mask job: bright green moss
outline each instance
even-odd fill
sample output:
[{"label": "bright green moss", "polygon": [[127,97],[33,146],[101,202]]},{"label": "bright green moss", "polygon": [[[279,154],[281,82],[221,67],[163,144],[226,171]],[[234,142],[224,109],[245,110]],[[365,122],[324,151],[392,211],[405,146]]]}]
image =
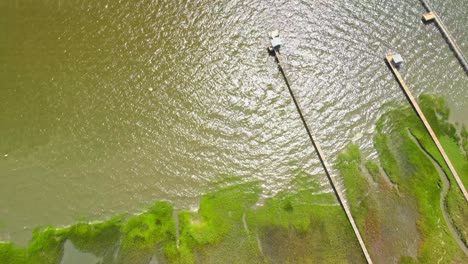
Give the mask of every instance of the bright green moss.
[{"label": "bright green moss", "polygon": [[13,244],[0,242],[0,263],[4,263],[19,264],[28,263],[27,260],[28,254],[27,256],[27,251],[24,249],[15,247]]},{"label": "bright green moss", "polygon": [[226,240],[236,244],[240,241],[232,238],[233,237],[241,239],[246,236],[243,229],[243,218],[248,210],[256,203],[259,197],[260,190],[255,183],[241,183],[208,194],[203,197],[200,203],[200,208],[197,214],[193,213],[183,212],[179,214],[180,237],[178,254],[169,258],[176,259],[181,263],[194,263],[194,251],[202,258],[211,258],[215,252],[211,249],[221,250],[228,246]]},{"label": "bright green moss", "polygon": [[33,232],[32,240],[28,248],[28,263],[42,263],[46,264],[55,263],[59,263],[61,257],[63,252],[63,243],[65,242],[66,238],[67,229],[55,229],[51,227],[49,227],[42,229],[38,229]]},{"label": "bright green moss", "polygon": [[99,248],[105,248],[110,247],[118,241],[119,237],[119,229],[121,228],[121,224],[122,220],[121,217],[115,217],[104,222],[94,223],[79,223],[70,227],[68,233],[68,237],[79,250],[90,252],[99,252]]},{"label": "bright green moss", "polygon": [[261,190],[256,183],[242,183],[238,182],[203,196],[198,212],[179,212],[175,221],[172,205],[166,202],[158,202],[143,214],[132,216],[125,220],[120,216],[101,223],[80,223],[67,228],[57,229],[48,228],[36,231],[28,248],[18,248],[11,244],[0,244],[0,261],[8,263],[58,263],[63,253],[64,242],[69,238],[77,248],[84,252],[91,252],[108,263],[146,263],[154,256],[168,263],[219,263],[227,261],[231,263],[263,263],[278,261],[286,262],[305,263],[319,259],[326,263],[331,261],[350,262],[363,259],[349,224],[346,219],[333,194],[321,191],[321,187],[312,180],[312,176],[298,170],[296,178],[291,181],[291,186],[295,191],[281,193],[274,197],[265,200],[265,205],[256,207]]},{"label": "bright green moss", "polygon": [[131,261],[138,262],[137,260],[149,260],[156,252],[157,247],[165,243],[175,243],[176,231],[175,222],[173,216],[173,206],[167,202],[157,202],[146,212],[140,215],[130,217],[126,223],[122,226],[121,230],[122,236],[120,258],[122,263],[127,263]]}]

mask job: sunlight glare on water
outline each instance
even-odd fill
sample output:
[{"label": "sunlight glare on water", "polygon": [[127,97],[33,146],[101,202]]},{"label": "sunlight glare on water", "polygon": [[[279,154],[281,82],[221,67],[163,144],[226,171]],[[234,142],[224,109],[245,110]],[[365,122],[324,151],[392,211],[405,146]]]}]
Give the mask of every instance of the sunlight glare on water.
[{"label": "sunlight glare on water", "polygon": [[[173,201],[180,208],[195,207],[202,193],[224,184],[225,175],[239,176],[246,181],[259,181],[267,197],[287,188],[297,168],[314,175],[312,180],[322,183],[325,192],[330,189],[281,76],[273,60],[266,52],[269,31],[278,27],[285,42],[282,52],[285,58],[285,68],[308,122],[331,162],[347,144],[353,141],[363,146],[365,154],[375,158],[372,148],[373,124],[382,112],[380,108],[386,102],[407,102],[383,60],[385,54],[392,51],[400,52],[407,62],[403,74],[415,94],[427,92],[443,95],[451,105],[456,120],[467,123],[464,114],[468,108],[467,76],[435,26],[422,24],[421,17],[424,9],[418,1],[263,1],[255,0],[213,1],[150,1],[17,1],[0,2],[0,154],[0,240],[26,241],[34,227],[47,224],[66,225],[81,219],[95,219],[126,211],[137,211],[153,201],[163,199]],[[468,54],[467,1],[432,1],[463,51]]]}]

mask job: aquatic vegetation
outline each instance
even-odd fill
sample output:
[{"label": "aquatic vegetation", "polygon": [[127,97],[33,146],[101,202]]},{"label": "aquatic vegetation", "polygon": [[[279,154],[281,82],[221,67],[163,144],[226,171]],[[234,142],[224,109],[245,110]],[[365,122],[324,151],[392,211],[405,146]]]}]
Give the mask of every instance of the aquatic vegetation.
[{"label": "aquatic vegetation", "polygon": [[[421,95],[420,99],[421,103],[421,107],[428,118],[429,122],[434,129],[434,131],[438,136],[446,152],[453,164],[466,188],[468,187],[468,155],[467,151],[468,141],[468,133],[464,125],[460,130],[457,130],[456,126],[449,122],[448,120],[450,112],[442,97],[441,98],[429,95]],[[435,156],[431,153],[436,158],[440,158],[439,156]],[[446,165],[442,162],[442,164]]]},{"label": "aquatic vegetation", "polygon": [[62,251],[62,245],[65,239],[63,235],[64,230],[60,229],[46,228],[42,230],[35,230],[33,233],[32,241],[27,249],[15,247],[12,243],[0,243],[0,263],[11,263],[15,264],[24,263],[36,263],[41,264],[54,263],[58,263],[60,259]]},{"label": "aquatic vegetation", "polygon": [[[462,239],[466,242],[467,224],[461,220],[467,218],[468,209],[452,177],[450,179],[450,187],[446,197],[441,197],[443,183],[441,177],[431,161],[423,151],[425,151],[441,165],[447,175],[451,176],[433,143],[417,117],[409,107],[397,107],[387,111],[377,123],[377,133],[375,137],[375,146],[378,152],[383,173],[376,174],[380,169],[361,159],[357,146],[351,145],[338,157],[337,165],[343,177],[352,212],[368,246],[373,259],[377,262],[424,263],[462,261],[468,260],[453,237],[443,216],[443,210],[447,209],[451,220]],[[447,120],[449,113],[442,99],[430,96],[422,96],[421,99],[424,112],[437,132],[445,149],[451,153],[452,162],[458,167],[464,166],[461,146],[455,143],[458,139],[457,130]],[[441,208],[440,198],[445,199],[444,208]]]},{"label": "aquatic vegetation", "polygon": [[365,166],[367,170],[373,178],[375,180],[376,180],[380,173],[380,169],[378,164],[371,160],[369,160],[365,162]]},{"label": "aquatic vegetation", "polygon": [[105,263],[109,263],[113,258],[114,249],[118,244],[120,237],[119,231],[121,227],[121,223],[123,218],[122,216],[118,216],[103,222],[91,223],[79,223],[69,227],[69,230],[67,234],[67,239],[69,239],[77,249],[83,252],[91,253],[96,256],[102,256]]},{"label": "aquatic vegetation", "polygon": [[148,263],[157,247],[165,243],[170,243],[175,241],[176,233],[175,223],[173,217],[173,206],[167,202],[156,202],[146,213],[131,217],[122,225],[121,234],[122,232],[120,249],[121,248],[119,257],[122,263],[126,263],[137,260],[142,260],[147,259]]},{"label": "aquatic vegetation", "polygon": [[3,263],[12,263],[14,264],[19,263],[26,263],[27,255],[27,254],[26,250],[17,247],[10,243],[4,243],[0,242],[0,262]]},{"label": "aquatic vegetation", "polygon": [[363,258],[349,224],[346,219],[333,194],[326,192],[306,173],[298,172],[297,177],[291,181],[292,190],[264,200],[263,205],[259,204],[261,190],[257,183],[248,183],[236,182],[231,185],[209,193],[203,196],[198,212],[174,212],[173,206],[167,202],[157,202],[144,213],[127,217],[122,216],[96,223],[79,223],[69,227],[54,229],[50,227],[36,230],[28,247],[22,248],[9,243],[0,244],[0,263],[59,263],[63,253],[65,242],[70,239],[78,250],[94,254],[108,263],[149,263],[152,258],[169,263],[218,263],[228,260],[232,263],[252,263],[287,262],[308,262],[321,259],[324,263],[337,261],[360,263]]},{"label": "aquatic vegetation", "polygon": [[238,258],[239,264],[241,258],[246,259],[257,256],[256,245],[253,240],[249,237],[249,231],[244,228],[245,215],[258,200],[260,191],[256,183],[238,183],[236,184],[210,193],[204,196],[200,203],[200,208],[197,213],[183,212],[179,214],[180,230],[180,254],[175,255],[179,257],[180,263],[191,263],[195,260],[194,255],[196,255],[200,262],[212,262],[215,258],[219,261],[226,259],[233,261]]},{"label": "aquatic vegetation", "polygon": [[268,261],[280,263],[361,263],[365,261],[356,239],[342,209],[339,205],[333,193],[318,191],[319,187],[307,181],[307,175],[299,175],[296,179],[296,187],[294,191],[279,193],[276,197],[265,200],[265,205],[252,213],[249,226],[256,226],[259,238],[263,241],[263,251]]},{"label": "aquatic vegetation", "polygon": [[[102,222],[81,223],[61,228],[48,227],[36,229],[28,247],[19,247],[9,243],[0,243],[0,263],[59,263],[64,253],[66,241],[71,241],[77,250],[95,255],[105,263],[150,263],[151,259],[164,263],[262,263],[363,263],[364,259],[351,227],[333,193],[326,190],[315,181],[314,177],[298,168],[293,170],[289,188],[271,197],[261,197],[262,190],[258,182],[243,182],[240,178],[221,176],[222,186],[202,196],[198,212],[176,211],[171,203],[164,201],[156,202],[144,212],[136,215],[121,215]],[[357,145],[350,145],[339,155],[336,165],[343,177],[347,197],[354,217],[372,257],[376,263],[421,263],[467,261],[448,228],[443,215],[445,208],[465,244],[468,236],[468,209],[445,164],[422,126],[410,108],[394,107],[387,111],[377,123],[377,131],[374,142],[379,156],[379,162],[364,160]],[[421,96],[421,104],[435,130],[461,176],[466,182],[468,163],[465,147],[468,137],[466,129],[458,130],[446,120],[450,114],[441,99],[429,96]],[[450,180],[450,187],[446,195],[441,197],[443,184],[434,164],[440,166],[447,174]],[[445,198],[443,209],[439,204]]]}]

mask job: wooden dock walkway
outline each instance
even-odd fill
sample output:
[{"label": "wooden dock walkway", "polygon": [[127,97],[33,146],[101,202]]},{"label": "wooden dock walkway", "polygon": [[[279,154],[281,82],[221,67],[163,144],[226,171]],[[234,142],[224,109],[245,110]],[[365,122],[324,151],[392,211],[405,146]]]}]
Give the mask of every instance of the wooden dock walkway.
[{"label": "wooden dock walkway", "polygon": [[419,106],[416,100],[413,96],[398,70],[392,62],[392,59],[395,54],[393,53],[386,56],[386,60],[388,64],[411,104],[413,108],[423,123],[425,127],[439,151],[448,167],[450,171],[454,177],[459,188],[464,196],[466,201],[468,201],[468,194],[463,184],[450,160],[444,150],[436,135],[433,130]]},{"label": "wooden dock walkway", "polygon": [[461,50],[449,32],[447,28],[438,15],[432,8],[426,0],[421,0],[421,1],[428,12],[429,13],[423,14],[423,18],[425,22],[435,21],[436,25],[437,25],[450,46],[454,52],[457,58],[467,74],[468,74],[468,62],[466,58]]},{"label": "wooden dock walkway", "polygon": [[324,154],[321,148],[315,139],[313,134],[306,121],[302,113],[302,111],[287,78],[282,65],[281,61],[281,55],[277,51],[273,49],[274,55],[280,71],[284,79],[297,110],[309,137],[318,155],[320,161],[324,169],[325,173],[341,207],[342,207],[345,213],[347,218],[351,225],[357,239],[364,255],[366,259],[367,263],[372,264],[373,263],[367,250],[363,240],[357,227],[354,220],[350,210],[345,202],[344,196],[341,193],[337,188],[337,185],[330,173],[329,166],[327,162]]}]

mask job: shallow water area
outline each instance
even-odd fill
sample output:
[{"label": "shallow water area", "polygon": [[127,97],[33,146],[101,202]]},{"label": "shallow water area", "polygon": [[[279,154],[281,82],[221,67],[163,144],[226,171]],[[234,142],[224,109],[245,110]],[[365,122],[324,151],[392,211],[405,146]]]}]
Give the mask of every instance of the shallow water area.
[{"label": "shallow water area", "polygon": [[67,240],[64,245],[64,254],[60,262],[60,264],[80,264],[84,263],[91,264],[98,264],[102,263],[102,259],[97,257],[90,253],[86,253],[82,252],[77,249],[76,248],[70,240]]}]

